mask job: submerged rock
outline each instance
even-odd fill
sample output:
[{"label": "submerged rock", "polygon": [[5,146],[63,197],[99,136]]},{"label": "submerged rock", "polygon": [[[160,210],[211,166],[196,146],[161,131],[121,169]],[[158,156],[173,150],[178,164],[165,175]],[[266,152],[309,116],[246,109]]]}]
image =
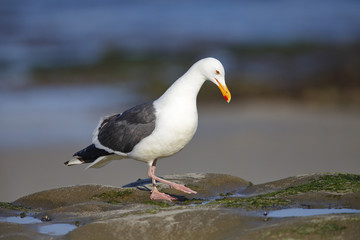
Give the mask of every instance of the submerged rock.
[{"label": "submerged rock", "polygon": [[304,208],[347,208],[360,209],[360,176],[352,174],[329,173],[327,174],[312,174],[293,177],[265,184],[253,185],[240,178],[223,174],[190,174],[165,176],[166,179],[183,184],[197,191],[196,195],[183,194],[162,184],[158,184],[162,191],[177,197],[180,200],[171,203],[159,201],[149,201],[151,183],[149,179],[136,181],[121,188],[96,185],[72,186],[35,193],[21,198],[12,203],[0,204],[0,216],[20,216],[21,211],[26,211],[26,215],[38,219],[48,216],[51,221],[29,225],[25,225],[0,221],[0,239],[48,239],[49,233],[38,232],[39,226],[45,225],[50,227],[57,224],[66,224],[70,226],[68,232],[56,236],[56,239],[200,239],[279,239],[283,238],[304,239],[327,239],[331,236],[341,239],[360,239],[360,234],[357,230],[360,225],[360,213],[286,218],[282,217],[278,218],[271,217],[271,210],[297,207]]}]

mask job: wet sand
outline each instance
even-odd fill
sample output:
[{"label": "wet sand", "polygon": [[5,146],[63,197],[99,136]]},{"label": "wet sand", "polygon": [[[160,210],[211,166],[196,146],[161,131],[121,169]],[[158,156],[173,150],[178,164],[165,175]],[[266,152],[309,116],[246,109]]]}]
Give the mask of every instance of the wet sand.
[{"label": "wet sand", "polygon": [[[335,172],[360,173],[360,110],[344,109],[336,107],[329,107],[307,106],[294,103],[264,102],[239,103],[233,102],[229,104],[217,104],[199,107],[199,128],[194,138],[186,148],[174,156],[159,161],[157,171],[158,175],[193,172],[212,172],[230,174],[257,183],[261,183],[299,174],[318,172]],[[127,159],[112,163],[101,169],[91,169],[84,172],[85,166],[64,167],[63,163],[69,159],[73,153],[91,141],[90,134],[93,128],[84,134],[84,140],[68,140],[61,144],[49,144],[45,147],[38,145],[30,147],[9,148],[1,150],[0,173],[0,201],[12,201],[27,194],[43,190],[66,186],[92,183],[118,186],[122,186],[139,178],[147,178],[147,164]]]}]

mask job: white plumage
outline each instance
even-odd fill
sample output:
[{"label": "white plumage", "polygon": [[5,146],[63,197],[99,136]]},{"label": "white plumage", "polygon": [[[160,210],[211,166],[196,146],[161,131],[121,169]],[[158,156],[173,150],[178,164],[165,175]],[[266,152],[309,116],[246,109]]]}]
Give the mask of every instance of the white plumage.
[{"label": "white plumage", "polygon": [[90,167],[101,167],[113,160],[125,158],[129,158],[148,163],[149,167],[149,175],[153,180],[153,190],[151,195],[151,199],[155,199],[174,200],[174,198],[166,194],[158,192],[156,188],[156,180],[163,182],[181,191],[188,193],[196,193],[196,192],[184,186],[166,181],[155,176],[155,167],[157,159],[171,156],[179,151],[191,140],[195,133],[198,125],[198,118],[196,101],[199,90],[205,81],[209,80],[219,87],[226,101],[230,102],[231,96],[225,82],[225,72],[223,66],[217,59],[211,58],[205,58],[195,63],[185,74],[172,84],[168,90],[159,98],[151,103],[144,104],[136,106],[120,114],[107,117],[101,120],[94,132],[93,144],[82,150],[74,154],[75,158],[64,164],[69,165],[75,165],[81,163],[91,163]]}]

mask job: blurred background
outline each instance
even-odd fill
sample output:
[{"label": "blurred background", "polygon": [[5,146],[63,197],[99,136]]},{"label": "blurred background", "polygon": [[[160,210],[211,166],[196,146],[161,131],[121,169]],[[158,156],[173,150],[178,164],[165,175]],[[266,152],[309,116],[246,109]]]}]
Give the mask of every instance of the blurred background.
[{"label": "blurred background", "polygon": [[158,162],[158,175],[177,173],[198,172],[226,173],[241,177],[256,184],[304,173],[335,171],[360,173],[360,2],[355,0],[286,0],[194,1],[186,0],[174,2],[165,1],[65,0],[58,1],[36,0],[1,0],[0,8],[0,201],[12,201],[27,194],[51,188],[88,183],[121,186],[141,178],[147,178],[147,164],[130,160],[123,160],[99,169],[84,171],[85,166],[65,167],[63,163],[71,158],[72,154],[91,142],[92,133],[101,116],[122,111],[135,104],[155,99],[191,66],[197,60],[210,56],[218,58],[225,67],[227,84],[232,94],[232,103],[226,104],[219,91],[213,84],[205,83],[198,97],[199,113],[199,129],[192,142],[181,153]]}]

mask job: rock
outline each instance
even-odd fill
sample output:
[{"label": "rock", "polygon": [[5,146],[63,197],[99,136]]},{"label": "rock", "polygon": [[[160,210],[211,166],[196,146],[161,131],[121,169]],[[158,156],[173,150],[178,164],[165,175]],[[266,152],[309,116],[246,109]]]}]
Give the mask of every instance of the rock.
[{"label": "rock", "polygon": [[[24,225],[16,224],[14,223],[0,222],[0,239],[3,240],[3,239],[10,240],[27,240],[36,239],[32,237],[39,237],[39,234],[37,234],[30,230]],[[20,233],[22,234],[17,234]]]},{"label": "rock", "polygon": [[330,215],[328,216],[319,216],[300,218],[293,218],[271,223],[265,224],[258,229],[246,233],[239,239],[243,240],[264,239],[299,239],[303,240],[330,239],[359,239],[360,235],[359,231],[360,221],[360,215]]},{"label": "rock", "polygon": [[288,178],[273,182],[252,186],[250,186],[242,192],[246,197],[233,197],[220,199],[217,203],[229,207],[237,207],[249,209],[277,209],[286,207],[317,208],[360,208],[360,175],[335,173],[319,173],[317,174],[311,174]]},{"label": "rock", "polygon": [[56,239],[166,239],[282,239],[327,239],[331,237],[339,239],[360,239],[360,232],[356,231],[360,225],[360,213],[302,217],[282,218],[271,217],[271,210],[296,207],[305,208],[347,208],[360,209],[360,176],[352,174],[330,173],[302,175],[264,184],[253,186],[241,178],[223,174],[193,174],[170,175],[165,178],[185,185],[197,191],[196,195],[183,194],[162,184],[158,184],[161,190],[178,197],[179,201],[172,202],[150,201],[151,180],[147,179],[128,184],[122,188],[96,185],[72,186],[35,193],[21,198],[12,203],[0,203],[0,216],[20,216],[21,211],[27,213],[22,215],[40,220],[46,216],[49,221],[28,225],[0,222],[0,239],[48,239],[50,233],[39,233],[38,229],[42,226],[52,227],[58,224],[65,224],[69,231],[59,235]]},{"label": "rock", "polygon": [[[110,203],[145,203],[149,201],[150,191],[152,187],[151,179],[141,180],[125,185],[124,188],[96,185],[72,186],[39,192],[21,198],[15,201],[14,204],[42,210],[48,210],[86,202],[91,202],[104,201]],[[205,174],[189,173],[191,174],[165,176],[164,178],[187,186],[193,189],[199,193],[195,195],[184,194],[176,190],[169,188],[166,184],[159,183],[158,188],[162,191],[179,197],[185,199],[217,197],[220,193],[244,189],[249,185],[249,182],[237,177],[224,174]]]},{"label": "rock", "polygon": [[[182,196],[188,199],[201,198],[211,198],[219,196],[219,194],[223,193],[227,193],[233,191],[239,191],[249,186],[250,184],[249,182],[238,177],[233,176],[224,174],[206,173],[187,173],[189,174],[177,175],[172,175],[164,176],[165,179],[181,184],[185,185],[193,190],[199,193],[195,195],[191,194],[184,194],[174,189],[170,189],[168,185],[160,183],[158,186],[160,190],[173,195],[180,197]],[[145,187],[150,190],[152,187],[151,181],[149,179],[145,186],[142,181],[137,182],[126,185],[125,187],[132,187],[138,188],[141,186]]]},{"label": "rock", "polygon": [[117,218],[109,221],[102,221],[86,225],[75,230],[68,234],[67,239],[74,239],[78,240],[87,239],[162,239],[230,239],[241,234],[241,232],[247,231],[251,227],[250,220],[255,217],[246,217],[236,214],[224,212],[220,210],[216,210],[209,208],[197,209],[190,207],[171,210],[166,210],[155,213],[148,213]]},{"label": "rock", "polygon": [[109,187],[105,186],[97,185],[87,185],[83,186],[74,186],[66,187],[44,191],[32,194],[21,198],[15,201],[14,204],[24,206],[31,208],[44,210],[57,208],[71,205],[86,202],[91,201],[94,195],[103,193],[103,192],[115,189],[118,190],[118,188]]}]

